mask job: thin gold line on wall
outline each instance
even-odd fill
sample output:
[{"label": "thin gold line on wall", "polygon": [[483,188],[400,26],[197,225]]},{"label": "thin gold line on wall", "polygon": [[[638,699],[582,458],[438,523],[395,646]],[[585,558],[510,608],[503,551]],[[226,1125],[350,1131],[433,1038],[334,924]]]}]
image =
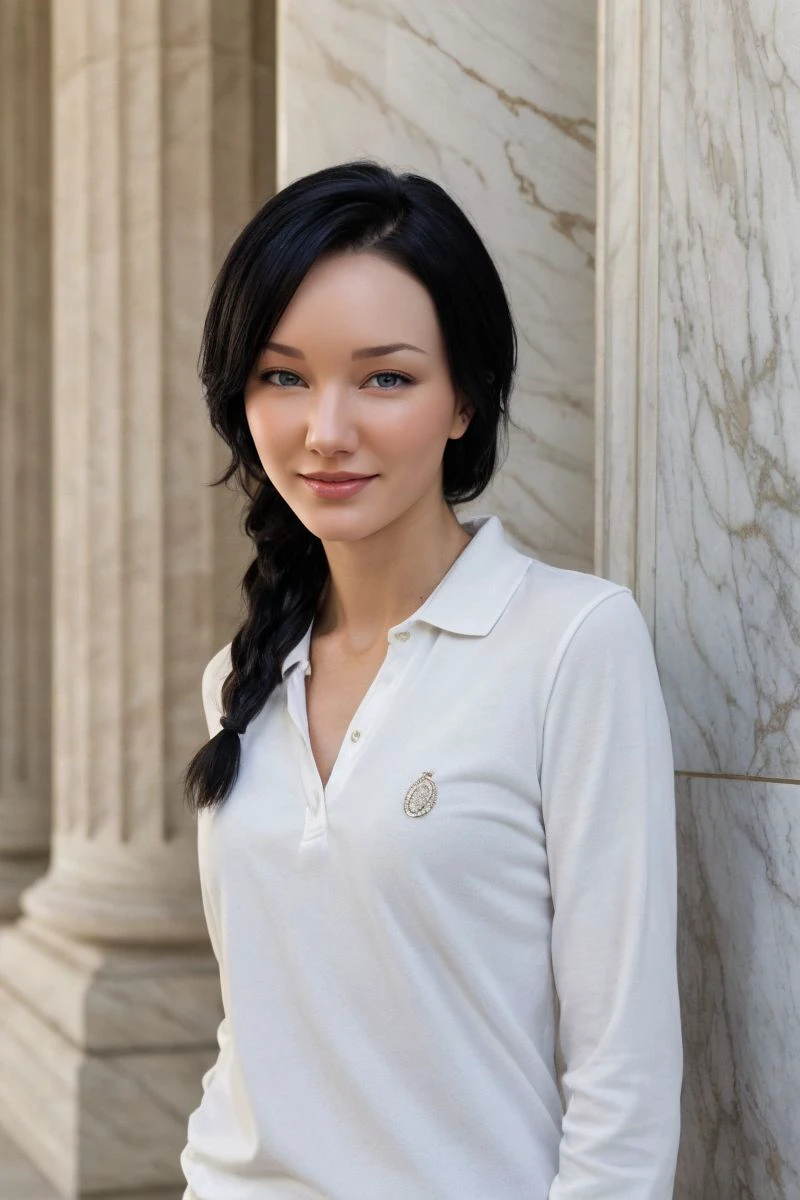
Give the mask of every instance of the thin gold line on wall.
[{"label": "thin gold line on wall", "polygon": [[770,783],[790,785],[800,785],[800,778],[786,777],[777,777],[758,775],[757,776],[729,773],[702,772],[696,771],[676,770],[674,775],[686,778],[698,778],[743,781],[754,783]]}]

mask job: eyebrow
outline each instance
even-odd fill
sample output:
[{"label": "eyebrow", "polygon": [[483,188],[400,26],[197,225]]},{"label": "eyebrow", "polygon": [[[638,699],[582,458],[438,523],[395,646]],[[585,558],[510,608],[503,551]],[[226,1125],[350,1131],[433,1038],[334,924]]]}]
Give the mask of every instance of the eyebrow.
[{"label": "eyebrow", "polygon": [[[424,354],[429,353],[410,343],[398,342],[389,344],[362,348],[353,352],[352,356],[353,360],[381,357],[402,350],[409,350]],[[290,346],[272,341],[264,342],[263,349],[270,349],[276,352],[292,358],[305,359],[302,351]]]}]

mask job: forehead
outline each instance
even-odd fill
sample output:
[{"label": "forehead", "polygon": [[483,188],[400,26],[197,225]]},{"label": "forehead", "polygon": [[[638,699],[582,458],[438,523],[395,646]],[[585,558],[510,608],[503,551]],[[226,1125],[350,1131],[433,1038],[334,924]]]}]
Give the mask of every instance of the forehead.
[{"label": "forehead", "polygon": [[328,333],[337,337],[350,336],[354,339],[367,337],[376,343],[402,340],[414,342],[414,336],[435,340],[438,322],[433,302],[424,286],[406,270],[374,253],[364,252],[345,252],[326,256],[314,264],[301,283],[274,331],[276,340],[291,341],[291,336],[316,336]]}]

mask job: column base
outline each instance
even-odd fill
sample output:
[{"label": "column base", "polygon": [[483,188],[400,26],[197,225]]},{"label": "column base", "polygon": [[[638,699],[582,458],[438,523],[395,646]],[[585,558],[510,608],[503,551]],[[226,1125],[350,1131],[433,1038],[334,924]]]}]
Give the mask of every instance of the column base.
[{"label": "column base", "polygon": [[17,858],[0,854],[0,923],[14,921],[20,914],[19,899],[22,891],[30,887],[47,872],[48,864],[48,855],[42,855]]},{"label": "column base", "polygon": [[185,1142],[188,1116],[201,1100],[201,1077],[217,1057],[216,1029],[222,1014],[216,963],[210,951],[125,951],[75,944],[25,919],[0,934],[0,1123],[63,1198],[180,1200],[186,1186],[178,1159]]},{"label": "column base", "polygon": [[69,938],[113,945],[173,946],[181,948],[191,943],[206,949],[209,941],[202,905],[197,866],[196,834],[190,826],[181,838],[144,843],[106,842],[58,833],[52,839],[49,870],[20,896],[21,913]]}]

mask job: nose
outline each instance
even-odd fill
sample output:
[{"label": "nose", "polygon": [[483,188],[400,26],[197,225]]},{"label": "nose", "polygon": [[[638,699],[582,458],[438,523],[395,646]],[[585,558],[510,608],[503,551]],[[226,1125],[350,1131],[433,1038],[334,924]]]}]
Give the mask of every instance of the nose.
[{"label": "nose", "polygon": [[330,386],[317,391],[310,405],[307,425],[306,448],[318,452],[322,457],[332,458],[339,452],[351,452],[357,447],[358,437],[347,387]]}]

